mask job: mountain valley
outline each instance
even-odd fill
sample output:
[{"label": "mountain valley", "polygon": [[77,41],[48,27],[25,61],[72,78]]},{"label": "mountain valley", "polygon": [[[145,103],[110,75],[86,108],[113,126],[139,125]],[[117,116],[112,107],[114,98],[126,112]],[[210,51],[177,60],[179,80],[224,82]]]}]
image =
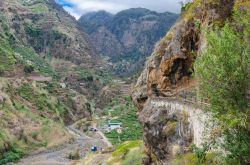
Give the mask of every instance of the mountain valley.
[{"label": "mountain valley", "polygon": [[181,3],[181,14],[167,12],[161,13],[142,8],[131,8],[112,14],[103,10],[83,14],[78,21],[66,11],[65,6],[54,0],[0,0],[0,165],[114,165],[248,165],[250,161],[250,70],[250,4],[248,0],[194,0]]},{"label": "mountain valley", "polygon": [[89,35],[90,41],[96,53],[106,58],[109,63],[110,63],[112,71],[119,76],[130,76],[142,70],[142,69],[147,57],[152,53],[155,43],[162,37],[163,37],[168,30],[176,20],[179,16],[176,14],[167,12],[165,13],[159,13],[142,8],[134,8],[132,9],[124,10],[114,15],[109,13],[105,11],[101,11],[97,12],[87,13],[81,17],[78,21],[80,25],[86,32]]}]

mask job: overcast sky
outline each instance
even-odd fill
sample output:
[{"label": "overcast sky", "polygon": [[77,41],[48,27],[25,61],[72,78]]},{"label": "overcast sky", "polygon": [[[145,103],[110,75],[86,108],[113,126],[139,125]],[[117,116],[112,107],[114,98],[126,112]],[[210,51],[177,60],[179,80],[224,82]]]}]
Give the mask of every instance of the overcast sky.
[{"label": "overcast sky", "polygon": [[179,1],[181,0],[56,0],[56,2],[62,5],[66,11],[67,11],[77,19],[82,15],[87,12],[97,11],[101,10],[105,10],[112,13],[116,13],[122,10],[130,8],[134,8],[141,7],[149,9],[155,11],[160,12],[164,12],[168,11],[170,12],[179,13],[180,9],[180,6]]}]

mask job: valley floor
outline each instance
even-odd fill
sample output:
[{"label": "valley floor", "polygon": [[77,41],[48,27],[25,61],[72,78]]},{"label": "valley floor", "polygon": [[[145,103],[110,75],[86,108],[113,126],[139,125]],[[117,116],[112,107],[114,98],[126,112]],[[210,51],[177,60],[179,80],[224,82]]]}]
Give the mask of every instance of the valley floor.
[{"label": "valley floor", "polygon": [[76,161],[69,158],[70,155],[78,154],[79,153],[80,158],[84,158],[85,156],[91,152],[90,150],[92,146],[96,146],[98,148],[102,148],[104,149],[110,146],[110,142],[108,142],[106,138],[103,138],[100,134],[99,136],[99,132],[96,132],[97,136],[95,137],[91,137],[87,136],[79,130],[75,129],[74,125],[72,125],[67,128],[69,132],[74,138],[71,143],[65,144],[59,147],[52,149],[33,155],[31,155],[21,160],[17,165],[70,165],[75,163]]}]

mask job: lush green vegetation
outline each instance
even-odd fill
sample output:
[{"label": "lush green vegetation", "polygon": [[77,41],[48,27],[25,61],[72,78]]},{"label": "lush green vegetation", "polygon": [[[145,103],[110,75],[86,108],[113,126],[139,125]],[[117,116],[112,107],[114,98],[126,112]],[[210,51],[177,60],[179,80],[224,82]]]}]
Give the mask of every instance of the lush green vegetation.
[{"label": "lush green vegetation", "polygon": [[181,11],[187,11],[193,3],[194,2],[189,2],[185,4],[184,3],[181,9]]},{"label": "lush green vegetation", "polygon": [[204,155],[204,159],[201,164],[200,161],[196,154],[194,153],[187,153],[183,155],[179,155],[172,163],[172,165],[222,165],[223,163],[220,159],[216,153],[206,153],[208,154]]},{"label": "lush green vegetation", "polygon": [[25,31],[28,36],[28,41],[33,47],[37,53],[41,53],[41,52],[45,51],[46,47],[52,47],[58,40],[62,41],[64,44],[66,41],[65,35],[55,30],[51,29],[52,28],[50,24],[45,24],[43,28],[42,27],[38,27],[31,24],[27,24],[25,27]]},{"label": "lush green vegetation", "polygon": [[0,72],[3,74],[4,71],[9,71],[13,70],[13,67],[16,61],[15,57],[14,59],[14,54],[13,50],[10,45],[7,39],[5,38],[0,37]]},{"label": "lush green vegetation", "polygon": [[21,158],[24,156],[24,151],[15,146],[11,146],[8,150],[8,151],[2,154],[0,154],[0,165],[6,164],[10,162],[16,162]]},{"label": "lush green vegetation", "polygon": [[51,101],[54,99],[48,99],[48,97],[49,97],[47,93],[41,89],[40,91],[35,90],[30,84],[26,84],[17,89],[17,93],[22,97],[28,101],[34,104],[38,109],[39,110],[44,111],[42,110],[47,110],[51,112],[53,112],[59,117],[63,116],[67,111],[67,108],[57,100],[58,101]]},{"label": "lush green vegetation", "polygon": [[13,36],[9,34],[9,27],[6,22],[6,19],[4,15],[0,14],[0,74],[2,74],[6,71],[10,71],[13,70],[13,67],[16,61],[14,57],[14,52],[12,48],[11,47],[10,40],[11,42],[10,38],[14,37]]},{"label": "lush green vegetation", "polygon": [[[239,24],[237,25],[231,26],[227,24],[224,28],[213,31],[210,31],[206,33],[208,44],[207,51],[201,56],[197,60],[195,64],[196,77],[198,78],[201,91],[200,91],[202,95],[210,100],[210,105],[209,110],[213,113],[215,118],[221,123],[221,130],[225,140],[221,147],[230,153],[227,156],[227,164],[245,164],[250,163],[250,117],[250,102],[247,97],[247,93],[250,88],[250,77],[249,70],[250,66],[249,31],[249,18],[243,20],[247,22],[248,27],[243,25],[242,20],[238,20]],[[238,29],[237,26],[243,28],[243,33],[239,33],[233,28]]]},{"label": "lush green vegetation", "polygon": [[121,122],[123,127],[122,132],[121,134],[120,134],[116,132],[118,131],[114,130],[105,134],[110,140],[113,144],[119,144],[126,141],[137,140],[142,138],[142,130],[141,126],[138,121],[136,113],[137,111],[135,106],[134,106],[130,97],[124,97],[126,98],[122,101],[126,101],[122,104],[119,99],[113,99],[112,103],[107,107],[105,108],[105,112],[107,116],[109,113],[114,117],[116,122]]}]

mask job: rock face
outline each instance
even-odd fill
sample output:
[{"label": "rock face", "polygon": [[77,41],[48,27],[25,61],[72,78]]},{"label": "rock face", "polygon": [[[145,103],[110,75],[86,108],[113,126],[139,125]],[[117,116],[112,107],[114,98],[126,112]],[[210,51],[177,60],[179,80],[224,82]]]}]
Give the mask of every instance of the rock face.
[{"label": "rock face", "polygon": [[145,9],[139,8],[125,10],[120,12],[115,15],[102,11],[93,13],[89,13],[83,16],[79,19],[79,23],[83,28],[89,35],[90,40],[95,49],[97,53],[105,57],[109,57],[109,61],[113,63],[113,70],[119,75],[128,75],[136,72],[142,66],[145,61],[146,57],[151,54],[155,42],[158,41],[176,20],[178,16],[177,14],[169,13],[158,13]]},{"label": "rock face", "polygon": [[[209,130],[207,124],[205,123],[209,122],[208,115],[203,112],[200,108],[196,107],[189,103],[173,99],[169,99],[167,102],[165,98],[152,98],[145,104],[145,108],[140,112],[139,119],[143,125],[144,129],[144,138],[146,146],[148,151],[153,153],[159,160],[159,163],[163,164],[167,164],[172,159],[179,154],[184,154],[187,150],[187,146],[194,144],[200,147],[204,141],[208,138],[204,132]],[[144,163],[146,164],[153,161],[152,158],[144,159]]]},{"label": "rock face", "polygon": [[[144,160],[144,164],[170,164],[176,153],[185,153],[192,144],[199,145],[205,141],[202,137],[205,131],[204,126],[208,121],[209,115],[202,112],[202,106],[207,102],[197,97],[196,90],[196,82],[192,75],[193,71],[193,64],[196,58],[206,47],[206,42],[201,30],[206,27],[223,26],[225,21],[232,16],[235,0],[205,1],[196,0],[182,12],[181,17],[162,40],[158,42],[153,53],[147,62],[145,68],[134,87],[132,97],[139,110],[139,119],[144,129],[144,139],[146,146],[145,152],[149,156]],[[197,103],[202,101],[202,105]]]}]

